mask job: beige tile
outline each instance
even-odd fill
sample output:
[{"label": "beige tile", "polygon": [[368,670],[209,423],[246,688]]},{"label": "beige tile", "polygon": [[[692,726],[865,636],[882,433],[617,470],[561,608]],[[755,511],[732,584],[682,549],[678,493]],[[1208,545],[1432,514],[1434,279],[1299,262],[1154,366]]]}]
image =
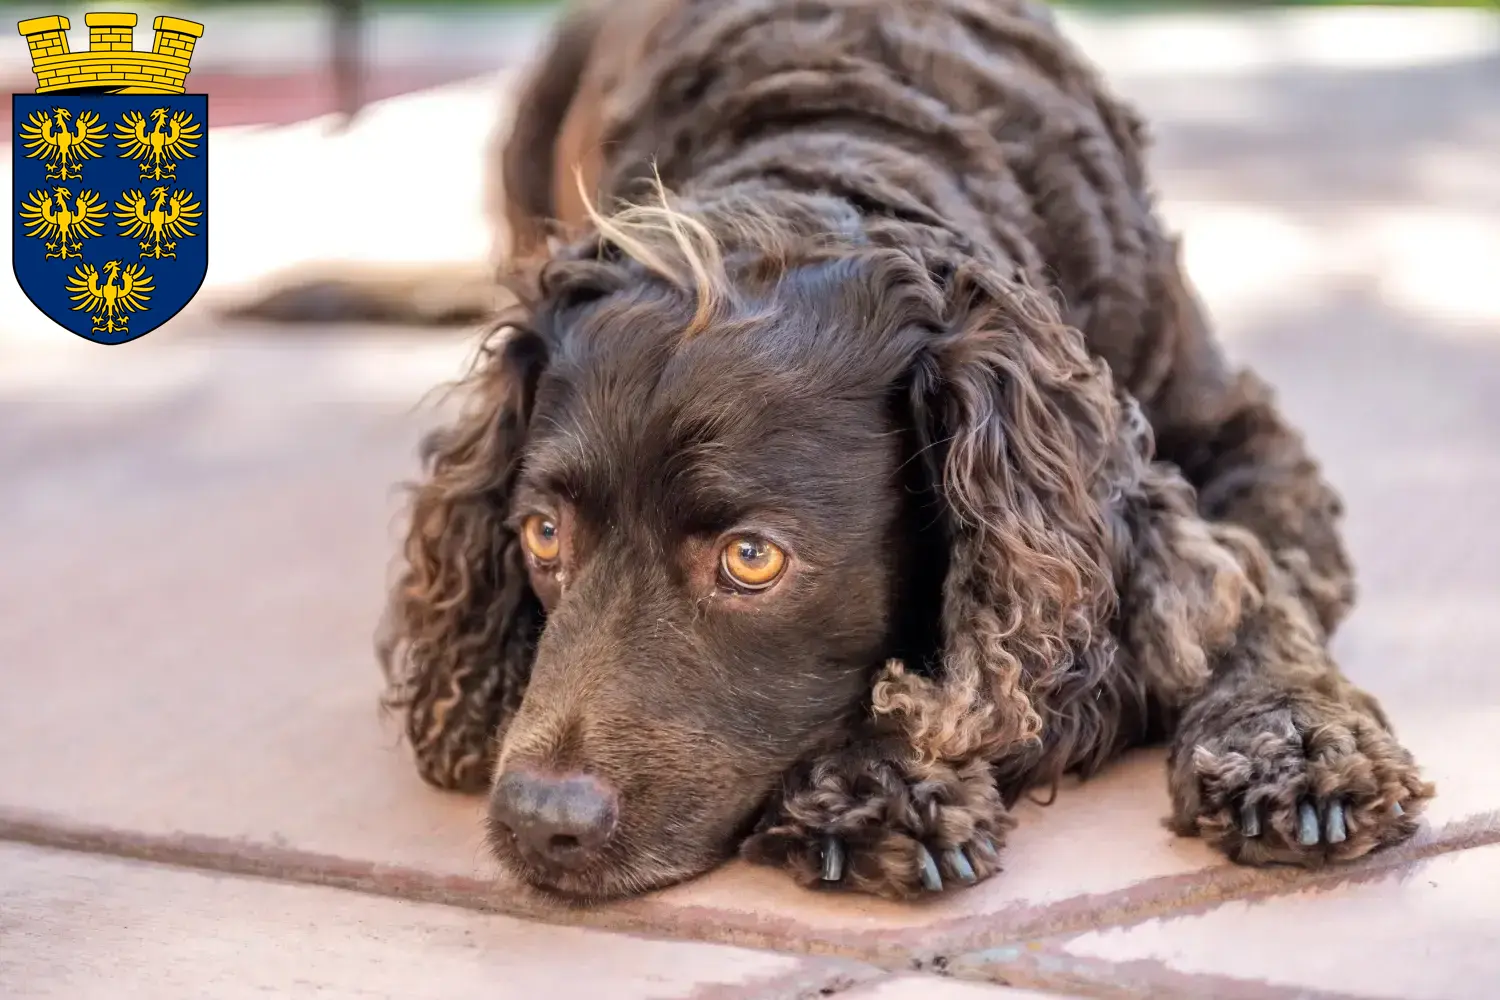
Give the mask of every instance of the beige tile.
[{"label": "beige tile", "polygon": [[[96,388],[95,402],[12,406],[20,417],[0,439],[9,502],[0,535],[6,565],[0,576],[0,652],[16,694],[0,707],[0,758],[21,764],[0,768],[0,804],[146,833],[211,835],[458,873],[473,873],[480,854],[472,803],[431,791],[419,782],[378,711],[379,680],[370,645],[390,553],[395,482],[409,474],[415,428],[401,413],[426,387],[395,393],[354,380],[328,355],[229,350],[198,368],[194,353],[141,343],[161,364],[154,374],[116,374],[135,394],[109,392],[108,374],[88,375],[74,393]],[[254,398],[278,387],[279,407]],[[50,395],[61,390],[39,385],[27,394]]]},{"label": "beige tile", "polygon": [[530,1000],[539,996],[561,1000],[664,1000],[694,996],[758,997],[857,981],[875,971],[840,962],[814,960],[717,945],[671,943],[565,927],[541,925],[449,907],[402,902],[355,893],[208,874],[62,852],[0,844],[0,990],[10,1000],[235,1000],[254,997],[387,998],[394,1000]]},{"label": "beige tile", "polygon": [[1190,984],[1195,974],[1262,983],[1280,995],[1295,988],[1352,996],[1398,1000],[1491,1000],[1500,988],[1500,845],[1444,855],[1374,881],[1347,884],[1331,890],[1253,902],[1228,903],[1205,914],[1143,924],[1129,929],[1091,932],[1066,944],[1067,953],[1083,958],[1126,963],[1139,974],[1156,965],[1177,984]]},{"label": "beige tile", "polygon": [[1028,990],[1019,990],[969,981],[918,975],[901,975],[859,987],[839,995],[839,1000],[1045,1000],[1066,1000],[1066,995],[1055,993],[1039,993]]}]

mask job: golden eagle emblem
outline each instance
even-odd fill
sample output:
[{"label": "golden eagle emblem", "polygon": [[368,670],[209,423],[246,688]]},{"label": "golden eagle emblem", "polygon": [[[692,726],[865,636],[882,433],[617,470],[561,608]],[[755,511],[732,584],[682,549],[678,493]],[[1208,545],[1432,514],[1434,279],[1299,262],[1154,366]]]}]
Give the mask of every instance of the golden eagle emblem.
[{"label": "golden eagle emblem", "polygon": [[134,109],[125,113],[114,134],[123,156],[139,162],[141,180],[169,180],[175,178],[176,161],[193,157],[202,131],[190,112],[179,110],[174,112],[164,107],[150,111],[151,125],[148,130],[146,117]]},{"label": "golden eagle emblem", "polygon": [[[97,193],[85,190],[74,197],[69,188],[58,185],[51,192],[40,190],[30,192],[21,204],[20,213],[23,224],[29,227],[25,235],[44,239],[46,247],[45,259],[55,258],[64,259],[82,257],[82,240],[102,236],[101,226],[107,213],[107,207]],[[74,199],[70,207],[69,198]]]},{"label": "golden eagle emblem", "polygon": [[121,235],[137,240],[141,251],[139,256],[158,259],[166,257],[176,258],[176,240],[195,236],[194,228],[202,214],[201,207],[190,192],[174,190],[161,185],[152,189],[149,198],[138,191],[127,191],[116,205],[115,217],[120,221]]},{"label": "golden eagle emblem", "polygon": [[103,142],[107,137],[107,131],[97,114],[91,111],[80,111],[71,129],[67,122],[74,116],[66,107],[56,107],[49,111],[33,111],[28,120],[21,125],[20,134],[28,159],[42,158],[47,165],[46,180],[80,180],[82,161],[103,156]]},{"label": "golden eagle emblem", "polygon": [[93,332],[112,334],[124,332],[128,329],[128,313],[143,311],[153,290],[152,279],[141,264],[124,265],[119,259],[104,263],[105,279],[101,285],[98,270],[91,264],[75,265],[74,274],[67,277],[67,289],[74,304],[73,310],[90,312],[93,322]]}]

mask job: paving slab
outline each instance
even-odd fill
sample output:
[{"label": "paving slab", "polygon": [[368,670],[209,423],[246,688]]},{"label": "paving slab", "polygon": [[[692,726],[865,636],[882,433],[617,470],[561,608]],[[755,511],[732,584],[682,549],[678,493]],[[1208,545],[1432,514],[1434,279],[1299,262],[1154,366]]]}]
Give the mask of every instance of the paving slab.
[{"label": "paving slab", "polygon": [[1259,986],[1258,996],[1286,995],[1294,991],[1395,1000],[1491,1000],[1500,990],[1500,846],[1489,846],[1420,862],[1330,891],[1302,892],[1276,899],[1229,902],[1207,913],[1151,921],[1127,928],[1088,933],[1065,944],[1064,955],[1101,962],[1108,975],[1147,984],[1156,981],[1175,991],[1197,982],[1200,996],[1227,996],[1218,990],[1231,978]]},{"label": "paving slab", "polygon": [[552,1000],[731,1000],[826,995],[881,975],[876,969],[836,960],[815,960],[717,945],[665,941],[544,925],[435,905],[404,903],[335,890],[208,874],[65,852],[0,844],[0,989],[9,1000],[233,1000],[268,996],[424,1000],[525,1000],[544,996]]}]

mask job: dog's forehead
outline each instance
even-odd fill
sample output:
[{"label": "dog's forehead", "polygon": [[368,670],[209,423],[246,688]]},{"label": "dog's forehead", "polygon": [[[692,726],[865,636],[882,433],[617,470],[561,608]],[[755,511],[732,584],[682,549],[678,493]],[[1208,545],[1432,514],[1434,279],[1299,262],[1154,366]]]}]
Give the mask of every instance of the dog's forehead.
[{"label": "dog's forehead", "polygon": [[869,351],[863,350],[847,328],[825,316],[783,309],[752,320],[731,320],[690,336],[621,329],[608,345],[595,340],[595,348],[573,368],[573,388],[580,401],[638,423],[641,430],[661,434],[665,426],[693,426],[696,435],[728,440],[741,436],[795,433],[812,417],[828,422],[868,415],[869,406],[883,396],[882,378],[871,370]]},{"label": "dog's forehead", "polygon": [[777,315],[752,323],[725,324],[686,338],[673,331],[619,327],[595,329],[571,344],[545,376],[532,429],[537,441],[530,466],[540,477],[568,483],[571,491],[589,488],[627,489],[644,482],[686,477],[708,489],[716,483],[773,493],[801,486],[839,491],[843,485],[878,475],[891,452],[885,388],[866,371],[844,332],[808,325],[818,317]]}]

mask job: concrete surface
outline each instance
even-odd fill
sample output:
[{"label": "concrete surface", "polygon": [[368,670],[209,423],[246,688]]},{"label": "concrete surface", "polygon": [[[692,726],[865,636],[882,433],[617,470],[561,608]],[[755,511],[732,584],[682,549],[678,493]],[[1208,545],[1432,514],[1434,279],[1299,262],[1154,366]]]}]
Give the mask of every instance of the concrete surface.
[{"label": "concrete surface", "polygon": [[[0,996],[219,997],[254,988],[286,996],[622,996],[998,998],[1000,985],[1089,997],[1490,997],[1500,990],[1500,779],[1500,671],[1500,285],[1500,59],[1485,20],[1344,18],[1078,21],[1089,50],[1154,120],[1158,185],[1230,350],[1270,375],[1345,495],[1364,596],[1337,647],[1347,669],[1385,701],[1440,792],[1416,842],[1343,870],[1314,874],[1241,870],[1161,828],[1167,805],[1159,751],[1141,751],[1048,807],[1026,806],[1002,876],[979,888],[924,907],[802,892],[775,874],[735,866],[647,899],[582,913],[537,909],[494,880],[479,843],[478,802],[425,788],[374,706],[378,679],[368,647],[394,537],[395,483],[410,474],[428,391],[458,370],[472,344],[466,333],[227,328],[196,309],[126,349],[96,348],[50,325],[7,283],[0,304],[0,839],[34,844],[0,848]],[[504,74],[384,103],[349,136],[327,137],[321,122],[214,132],[211,291],[230,293],[276,269],[325,259],[460,260],[482,253],[477,164]],[[412,135],[441,137],[440,164]]]},{"label": "concrete surface", "polygon": [[870,981],[881,974],[868,966],[727,947],[657,941],[572,928],[552,928],[438,905],[405,903],[319,888],[231,878],[79,854],[0,845],[0,866],[15,876],[0,885],[0,901],[12,928],[0,938],[0,983],[42,984],[66,1000],[158,1000],[165,995],[228,998],[364,993],[376,982],[382,994],[416,1000],[488,995],[500,985],[507,995],[577,1000],[664,1000],[705,994],[736,997]]},{"label": "concrete surface", "polygon": [[1172,970],[1202,976],[1259,980],[1286,988],[1317,988],[1326,992],[1405,1000],[1490,999],[1499,985],[1493,959],[1500,937],[1500,846],[1490,845],[1438,857],[1418,870],[1385,875],[1329,895],[1305,891],[1262,902],[1235,901],[1195,919],[1172,919],[1131,928],[1089,932],[1063,946],[1068,954],[1115,962],[1155,961]]}]

